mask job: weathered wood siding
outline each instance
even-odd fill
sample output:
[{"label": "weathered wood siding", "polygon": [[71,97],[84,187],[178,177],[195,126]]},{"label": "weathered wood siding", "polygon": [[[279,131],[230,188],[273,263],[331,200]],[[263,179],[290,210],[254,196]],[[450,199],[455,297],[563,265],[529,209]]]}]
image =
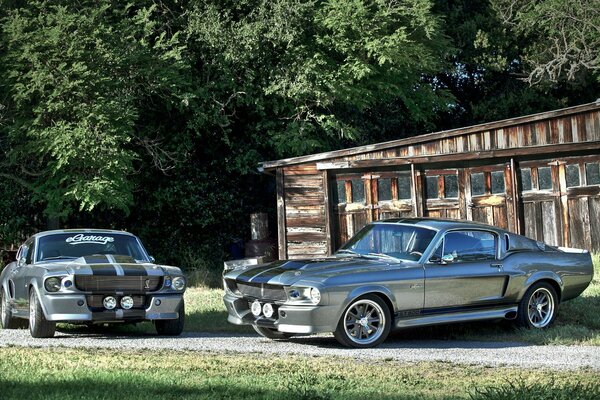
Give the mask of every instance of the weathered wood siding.
[{"label": "weathered wood siding", "polygon": [[[417,216],[465,219],[496,225],[554,245],[562,245],[600,251],[600,184],[588,176],[587,165],[600,162],[600,102],[541,114],[355,148],[264,163],[263,167],[277,172],[280,258],[300,258],[324,256],[334,251],[368,222],[387,218]],[[479,193],[472,193],[473,178],[482,181]],[[410,176],[410,196],[404,180],[404,185],[397,179]],[[577,167],[579,171],[579,185],[573,186]],[[355,191],[362,192],[357,199]],[[427,193],[437,190],[437,194]]]}]

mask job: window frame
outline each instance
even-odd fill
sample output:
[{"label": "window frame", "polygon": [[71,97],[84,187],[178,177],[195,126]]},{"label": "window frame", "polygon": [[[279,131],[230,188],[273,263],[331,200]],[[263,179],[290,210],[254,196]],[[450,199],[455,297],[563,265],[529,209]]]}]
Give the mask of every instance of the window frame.
[{"label": "window frame", "polygon": [[[488,261],[493,262],[499,260],[499,236],[497,232],[491,230],[475,228],[471,228],[467,229],[463,228],[452,228],[454,229],[449,229],[443,232],[442,236],[437,241],[433,247],[431,252],[428,257],[427,264],[432,265],[452,265],[462,263],[475,263],[486,262]],[[487,233],[492,235],[494,239],[494,259],[484,260],[461,261],[448,263],[442,262],[440,257],[440,262],[435,262],[430,259],[434,256],[440,245],[442,245],[442,258],[444,254],[445,239],[447,234],[458,232],[478,232]]]}]

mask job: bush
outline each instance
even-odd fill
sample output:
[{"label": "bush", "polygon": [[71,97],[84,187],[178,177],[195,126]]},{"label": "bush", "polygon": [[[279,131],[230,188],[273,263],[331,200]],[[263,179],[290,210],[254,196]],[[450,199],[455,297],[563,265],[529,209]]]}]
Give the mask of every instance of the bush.
[{"label": "bush", "polygon": [[591,383],[583,384],[579,383],[562,385],[558,382],[550,383],[527,383],[521,380],[517,383],[511,382],[501,386],[494,386],[482,388],[476,388],[475,393],[470,396],[472,400],[572,400],[594,400],[600,398],[600,384],[596,383]]}]

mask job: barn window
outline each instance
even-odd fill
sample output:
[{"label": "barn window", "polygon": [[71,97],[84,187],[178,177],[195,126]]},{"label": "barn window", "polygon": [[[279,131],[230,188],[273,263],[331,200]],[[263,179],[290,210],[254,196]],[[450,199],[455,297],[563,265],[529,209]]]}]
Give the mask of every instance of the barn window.
[{"label": "barn window", "polygon": [[566,181],[567,187],[575,187],[580,186],[580,184],[579,165],[576,164],[566,165]]},{"label": "barn window", "polygon": [[532,186],[531,169],[529,168],[523,168],[520,170],[521,176],[522,191],[528,191],[532,190]]},{"label": "barn window", "polygon": [[599,185],[600,183],[600,172],[599,163],[586,163],[586,171],[587,185]]},{"label": "barn window", "polygon": [[387,201],[392,200],[391,185],[391,178],[382,178],[378,179],[378,184],[377,188],[378,192],[378,201]]},{"label": "barn window", "polygon": [[538,186],[539,190],[551,190],[553,186],[552,185],[552,180],[551,167],[539,167],[538,170]]},{"label": "barn window", "polygon": [[352,179],[351,181],[352,193],[352,202],[355,203],[361,203],[365,201],[365,196],[364,183],[362,179]]},{"label": "barn window", "polygon": [[438,187],[438,176],[436,175],[434,176],[427,176],[426,179],[426,198],[429,199],[435,199],[439,198]]},{"label": "barn window", "polygon": [[445,175],[444,178],[444,184],[445,198],[458,198],[458,180],[457,175],[451,174],[453,175]]},{"label": "barn window", "polygon": [[491,193],[494,194],[501,194],[505,192],[505,188],[504,173],[503,171],[494,171],[492,172],[491,173]]},{"label": "barn window", "polygon": [[336,192],[337,198],[336,200],[338,204],[341,204],[346,203],[346,199],[345,182],[344,180],[337,180],[336,183],[337,188]]},{"label": "barn window", "polygon": [[411,197],[411,179],[410,175],[406,174],[398,176],[397,181],[398,179],[398,198],[399,200],[403,200],[410,199]]},{"label": "barn window", "polygon": [[476,196],[485,194],[485,184],[484,175],[481,171],[480,173],[472,173],[471,176],[471,194],[472,196]]}]

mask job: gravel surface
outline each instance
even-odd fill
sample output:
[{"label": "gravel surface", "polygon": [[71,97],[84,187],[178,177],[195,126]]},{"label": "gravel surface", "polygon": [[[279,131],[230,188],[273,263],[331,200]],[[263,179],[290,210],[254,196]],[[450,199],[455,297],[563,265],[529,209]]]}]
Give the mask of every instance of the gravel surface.
[{"label": "gravel surface", "polygon": [[341,348],[331,335],[296,337],[288,341],[271,341],[255,335],[200,333],[186,333],[178,337],[165,337],[132,335],[122,336],[56,332],[56,337],[51,339],[34,339],[30,337],[28,330],[0,330],[0,347],[13,346],[124,349],[167,349],[218,352],[251,353],[346,357],[365,360],[394,360],[408,363],[434,361],[474,365],[519,367],[524,368],[544,368],[557,370],[587,368],[600,371],[600,347],[588,346],[537,346],[521,343],[501,342],[396,340],[392,337],[378,348],[361,350]]}]

